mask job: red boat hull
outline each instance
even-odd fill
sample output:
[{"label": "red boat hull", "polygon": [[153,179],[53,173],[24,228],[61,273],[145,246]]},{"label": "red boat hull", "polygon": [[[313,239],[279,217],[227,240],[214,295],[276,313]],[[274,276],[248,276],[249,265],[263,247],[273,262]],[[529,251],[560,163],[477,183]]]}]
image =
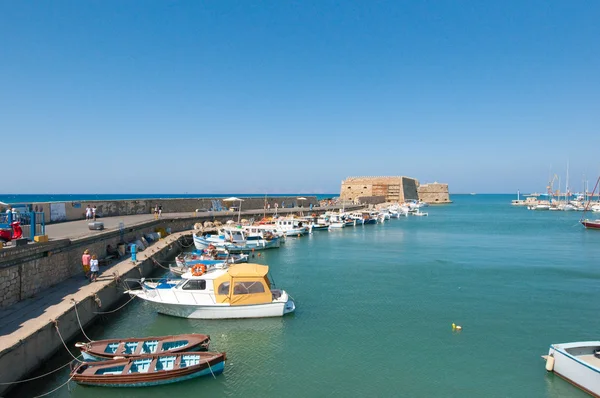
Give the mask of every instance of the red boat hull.
[{"label": "red boat hull", "polygon": [[600,230],[600,220],[582,220],[581,223],[585,228],[590,229],[596,229]]}]

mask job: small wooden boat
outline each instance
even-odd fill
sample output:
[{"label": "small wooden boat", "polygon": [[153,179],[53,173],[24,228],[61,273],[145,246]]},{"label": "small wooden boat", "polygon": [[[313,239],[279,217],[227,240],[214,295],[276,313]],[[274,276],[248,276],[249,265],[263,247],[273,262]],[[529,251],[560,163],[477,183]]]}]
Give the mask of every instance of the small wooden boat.
[{"label": "small wooden boat", "polygon": [[202,334],[183,334],[178,335],[138,338],[100,340],[87,343],[76,343],[75,346],[80,349],[84,360],[89,361],[112,359],[117,357],[126,358],[145,355],[184,352],[188,352],[208,349],[210,341],[210,336]]},{"label": "small wooden boat", "polygon": [[180,353],[167,353],[109,360],[96,362],[85,362],[76,364],[70,374],[72,380],[80,384],[97,386],[114,387],[143,387],[167,384],[213,374],[223,373],[226,354],[217,352],[182,352]]}]

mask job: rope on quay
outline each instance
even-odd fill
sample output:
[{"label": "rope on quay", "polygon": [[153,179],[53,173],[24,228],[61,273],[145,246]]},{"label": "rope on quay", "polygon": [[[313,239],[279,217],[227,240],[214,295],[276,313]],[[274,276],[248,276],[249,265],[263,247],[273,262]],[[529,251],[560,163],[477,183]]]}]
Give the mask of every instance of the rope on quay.
[{"label": "rope on quay", "polygon": [[74,356],[68,348],[66,344],[63,339],[58,326],[58,321],[56,320],[51,320],[54,324],[56,330],[63,345],[67,351],[71,356],[73,359],[81,363],[83,363],[85,362],[78,359],[78,358]]},{"label": "rope on quay", "polygon": [[81,323],[80,318],[78,314],[77,306],[77,302],[76,300],[72,298],[71,301],[73,303],[76,314],[77,319],[81,330],[85,338],[90,342],[92,342],[92,341],[86,334]]},{"label": "rope on quay", "polygon": [[72,379],[73,377],[72,375],[67,381],[58,387],[46,393],[39,395],[38,395],[32,398],[37,398],[46,396],[54,392],[68,384]]},{"label": "rope on quay", "polygon": [[131,297],[129,301],[128,301],[124,304],[118,308],[114,310],[110,311],[102,312],[92,312],[95,314],[99,314],[101,315],[106,314],[110,314],[116,312],[124,307],[132,301],[134,301],[132,300],[138,296],[136,296],[135,295]]},{"label": "rope on quay", "polygon": [[42,375],[27,379],[17,381],[13,382],[1,382],[0,385],[7,385],[23,383],[39,379],[54,373],[64,368],[73,362],[71,359],[69,362],[63,365],[58,368],[51,371]]}]

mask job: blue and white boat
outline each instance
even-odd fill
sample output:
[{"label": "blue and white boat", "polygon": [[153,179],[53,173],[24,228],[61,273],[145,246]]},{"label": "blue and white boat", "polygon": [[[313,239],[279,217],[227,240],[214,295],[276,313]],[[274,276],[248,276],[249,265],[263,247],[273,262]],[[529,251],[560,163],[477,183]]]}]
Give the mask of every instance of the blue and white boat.
[{"label": "blue and white boat", "polygon": [[542,356],[546,361],[546,370],[554,373],[569,382],[595,397],[600,396],[600,341],[585,341],[583,342],[575,342],[556,344],[551,345],[547,356]]},{"label": "blue and white boat", "polygon": [[114,339],[97,340],[84,343],[80,342],[76,343],[75,347],[79,348],[84,361],[101,361],[118,358],[127,358],[136,356],[168,353],[187,352],[202,350],[207,350],[210,342],[210,335],[192,333],[188,334],[138,338]]},{"label": "blue and white boat", "polygon": [[78,363],[70,373],[71,379],[79,384],[108,387],[146,387],[173,383],[203,376],[221,374],[224,369],[225,353],[213,352],[184,352],[180,353],[168,353],[110,360],[104,361]]},{"label": "blue and white boat", "polygon": [[269,240],[259,236],[249,236],[242,228],[221,228],[217,235],[208,234],[206,235],[194,234],[193,238],[196,249],[201,250],[206,249],[211,244],[219,248],[225,248],[229,253],[248,252],[255,250],[262,250],[281,247],[279,238],[275,237]]}]

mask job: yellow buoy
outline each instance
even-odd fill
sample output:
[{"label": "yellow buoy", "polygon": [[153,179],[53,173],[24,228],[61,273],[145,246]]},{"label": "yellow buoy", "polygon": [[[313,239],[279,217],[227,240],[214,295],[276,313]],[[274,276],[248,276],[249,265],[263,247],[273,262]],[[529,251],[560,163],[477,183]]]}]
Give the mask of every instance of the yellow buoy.
[{"label": "yellow buoy", "polygon": [[548,372],[549,372],[553,371],[555,359],[552,355],[551,355],[546,358],[546,365],[545,367]]},{"label": "yellow buoy", "polygon": [[454,323],[452,323],[452,330],[456,330],[456,324]]}]

